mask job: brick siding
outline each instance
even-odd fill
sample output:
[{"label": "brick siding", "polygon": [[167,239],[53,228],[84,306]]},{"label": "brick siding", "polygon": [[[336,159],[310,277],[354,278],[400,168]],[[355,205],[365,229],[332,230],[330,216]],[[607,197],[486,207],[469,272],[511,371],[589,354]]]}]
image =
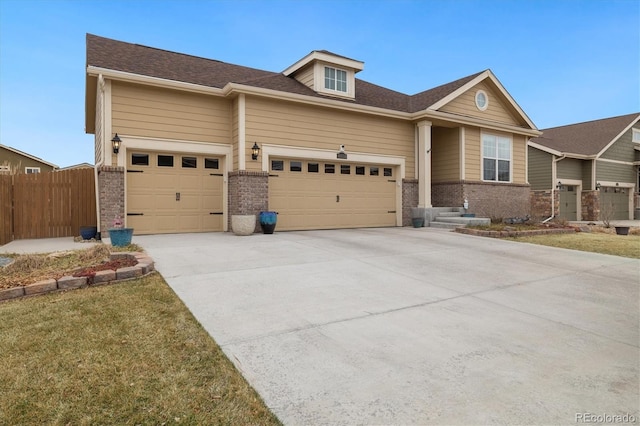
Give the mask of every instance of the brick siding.
[{"label": "brick siding", "polygon": [[551,190],[532,190],[530,194],[531,211],[530,216],[537,220],[544,220],[552,215],[551,208]]},{"label": "brick siding", "polygon": [[596,190],[590,190],[588,191],[582,191],[581,197],[582,215],[582,220],[587,221],[594,221],[599,220],[600,214],[600,192]]},{"label": "brick siding", "polygon": [[125,197],[124,178],[124,167],[102,166],[98,168],[99,207],[100,229],[102,238],[108,237],[108,229],[113,227],[113,220],[118,216],[124,220],[126,220],[124,208]]},{"label": "brick siding", "polygon": [[487,182],[477,182],[460,181],[456,182],[432,183],[432,203],[434,207],[461,207],[466,198],[469,203],[469,213],[474,213],[478,217],[487,217],[493,219],[500,219],[512,217],[522,217],[530,214],[530,186],[526,184],[503,184]]},{"label": "brick siding", "polygon": [[403,179],[402,186],[402,226],[412,226],[411,208],[418,206],[419,199],[418,188],[418,179]]},{"label": "brick siding", "polygon": [[[258,215],[260,211],[264,211],[268,210],[268,181],[269,177],[267,172],[237,171],[228,173],[228,205],[229,207],[228,220],[229,229],[231,229],[231,215],[244,215],[253,214]],[[255,232],[260,232],[260,225],[256,219],[256,227]]]}]

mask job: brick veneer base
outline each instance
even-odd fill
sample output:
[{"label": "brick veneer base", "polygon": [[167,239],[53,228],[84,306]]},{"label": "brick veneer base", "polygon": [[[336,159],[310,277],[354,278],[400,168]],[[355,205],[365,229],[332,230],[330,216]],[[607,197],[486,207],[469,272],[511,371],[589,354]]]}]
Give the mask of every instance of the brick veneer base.
[{"label": "brick veneer base", "polygon": [[100,216],[100,226],[101,238],[108,237],[108,229],[113,226],[113,220],[118,217],[126,219],[124,208],[125,191],[124,184],[124,167],[102,166],[98,168],[98,183]]},{"label": "brick veneer base", "polygon": [[523,217],[530,214],[530,186],[526,184],[503,184],[487,182],[459,181],[455,182],[432,183],[432,203],[434,207],[461,207],[467,198],[469,205],[469,213],[473,213],[478,217],[485,217],[496,219],[515,217]]},{"label": "brick veneer base", "polygon": [[402,226],[411,226],[412,224],[411,209],[418,206],[419,199],[418,186],[418,179],[403,179],[402,186]]},{"label": "brick veneer base", "polygon": [[121,253],[112,253],[109,259],[114,260],[119,258],[128,257],[135,258],[138,262],[135,266],[120,268],[115,271],[111,270],[99,271],[95,275],[93,283],[88,284],[87,277],[81,277],[65,276],[58,279],[48,279],[29,285],[0,290],[0,302],[27,296],[40,294],[44,294],[56,291],[67,290],[102,284],[112,283],[147,275],[155,270],[154,261],[144,253],[136,252],[123,252]]},{"label": "brick veneer base", "polygon": [[[267,172],[237,171],[229,173],[228,178],[229,209],[228,218],[228,229],[231,230],[231,215],[248,215],[252,214],[257,215],[262,211],[268,211],[268,182],[269,178]],[[256,227],[255,232],[260,232],[260,225],[256,219]]]}]

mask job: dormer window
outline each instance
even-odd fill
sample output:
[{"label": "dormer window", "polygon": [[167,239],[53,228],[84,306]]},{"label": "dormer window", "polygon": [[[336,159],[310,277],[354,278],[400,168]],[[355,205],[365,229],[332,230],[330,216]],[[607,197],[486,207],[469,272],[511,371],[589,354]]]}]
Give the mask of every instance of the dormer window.
[{"label": "dormer window", "polygon": [[339,92],[347,93],[347,73],[346,71],[330,67],[324,67],[325,83],[325,89],[338,91]]},{"label": "dormer window", "polygon": [[291,76],[317,93],[328,96],[346,99],[355,99],[355,74],[363,69],[364,65],[362,62],[351,59],[325,51],[314,51],[282,72],[286,76]]}]

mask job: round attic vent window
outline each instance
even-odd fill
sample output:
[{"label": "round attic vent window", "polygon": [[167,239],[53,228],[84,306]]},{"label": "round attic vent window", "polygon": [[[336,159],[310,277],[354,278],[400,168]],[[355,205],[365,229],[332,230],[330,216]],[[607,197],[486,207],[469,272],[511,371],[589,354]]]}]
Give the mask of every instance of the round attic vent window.
[{"label": "round attic vent window", "polygon": [[476,93],[475,98],[475,102],[478,109],[482,111],[486,110],[488,106],[488,98],[486,93],[482,90],[478,90]]}]

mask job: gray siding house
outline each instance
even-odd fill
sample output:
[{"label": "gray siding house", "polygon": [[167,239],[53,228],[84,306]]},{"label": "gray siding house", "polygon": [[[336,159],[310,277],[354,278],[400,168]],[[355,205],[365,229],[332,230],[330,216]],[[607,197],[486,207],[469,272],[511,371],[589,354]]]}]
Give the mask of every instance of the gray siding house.
[{"label": "gray siding house", "polygon": [[531,186],[532,215],[541,218],[553,217],[569,220],[601,220],[604,214],[608,214],[610,218],[622,220],[639,218],[638,189],[640,185],[640,113],[626,115],[542,130],[544,135],[530,140],[528,144],[528,179]]}]

